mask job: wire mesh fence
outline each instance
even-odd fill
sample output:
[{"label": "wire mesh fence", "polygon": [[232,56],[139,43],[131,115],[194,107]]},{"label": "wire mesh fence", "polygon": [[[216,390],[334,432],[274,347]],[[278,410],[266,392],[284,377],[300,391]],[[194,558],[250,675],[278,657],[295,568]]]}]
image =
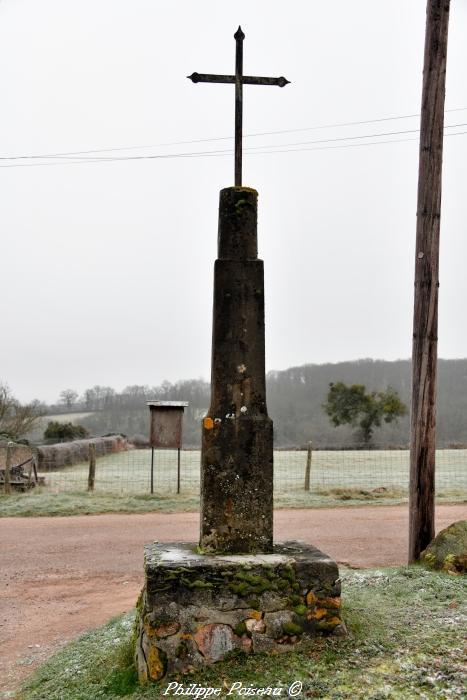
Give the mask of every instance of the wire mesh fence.
[{"label": "wire mesh fence", "polygon": [[[409,480],[409,450],[371,449],[314,450],[304,449],[274,450],[274,486],[276,494],[304,491],[319,493],[336,490],[366,490],[372,492],[385,491],[402,496],[407,493]],[[153,490],[155,494],[197,494],[200,487],[200,450],[181,450],[179,459],[178,450],[155,450],[153,458],[151,449],[127,449],[113,453],[97,455],[93,490],[118,495],[151,493],[151,470]],[[436,458],[436,489],[438,495],[451,496],[453,500],[467,499],[467,449],[437,449]],[[88,490],[89,459],[72,465],[57,467],[56,460],[41,459],[38,469],[38,484],[51,493],[82,492]],[[18,452],[13,451],[11,458],[12,466],[25,459],[27,450],[18,448]],[[0,472],[5,464],[5,446],[0,444]]]}]

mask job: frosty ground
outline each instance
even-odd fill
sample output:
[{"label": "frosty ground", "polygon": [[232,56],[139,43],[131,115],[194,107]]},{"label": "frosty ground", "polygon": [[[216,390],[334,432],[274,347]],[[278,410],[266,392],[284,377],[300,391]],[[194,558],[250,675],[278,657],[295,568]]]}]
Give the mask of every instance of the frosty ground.
[{"label": "frosty ground", "polygon": [[[132,608],[142,585],[142,566],[143,544],[152,541],[198,540],[199,513],[152,513],[136,515],[109,515],[61,518],[5,518],[1,519],[3,552],[0,576],[1,628],[0,689],[11,689],[35,667],[66,642]],[[356,508],[305,510],[278,510],[275,514],[275,536],[277,540],[296,538],[313,543],[345,565],[354,567],[395,566],[406,563],[408,508],[399,506],[362,507]],[[442,505],[437,507],[437,530],[465,516],[465,505]]]}]

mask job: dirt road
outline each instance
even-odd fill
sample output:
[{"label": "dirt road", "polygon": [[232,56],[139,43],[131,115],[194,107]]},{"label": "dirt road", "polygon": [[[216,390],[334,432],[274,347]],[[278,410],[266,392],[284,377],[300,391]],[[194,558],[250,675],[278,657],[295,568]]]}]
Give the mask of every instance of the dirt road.
[{"label": "dirt road", "polygon": [[[105,515],[58,518],[0,518],[0,693],[16,686],[34,667],[67,641],[125,611],[134,605],[142,584],[143,544],[152,541],[197,540],[199,517],[197,513],[152,513],[140,515]],[[402,564],[406,562],[408,513],[406,506],[369,507],[305,510],[280,510],[275,513],[275,540],[300,539],[314,544],[340,562],[359,567],[382,566]],[[437,507],[437,530],[456,520],[466,517],[466,507],[462,505]]]}]

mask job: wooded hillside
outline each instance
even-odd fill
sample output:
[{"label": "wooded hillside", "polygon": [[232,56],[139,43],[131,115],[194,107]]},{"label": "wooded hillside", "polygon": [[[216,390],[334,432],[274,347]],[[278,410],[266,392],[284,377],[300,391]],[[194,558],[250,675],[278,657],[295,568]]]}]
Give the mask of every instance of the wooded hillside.
[{"label": "wooded hillside", "polygon": [[[301,446],[311,439],[315,446],[349,446],[356,443],[355,432],[347,426],[333,427],[322,408],[330,383],[341,381],[347,384],[364,384],[369,391],[382,390],[390,386],[398,392],[403,402],[410,406],[410,360],[388,361],[365,359],[358,361],[319,365],[307,365],[269,372],[267,379],[268,409],[274,421],[276,446]],[[86,392],[79,408],[96,412],[81,421],[93,435],[120,431],[129,436],[148,434],[148,412],[146,401],[152,399],[188,400],[190,404],[186,412],[184,427],[184,445],[197,447],[200,442],[200,420],[209,406],[209,384],[201,380],[190,380],[173,383],[164,382],[160,387],[132,386],[117,394],[109,387],[95,387]],[[467,442],[467,360],[439,360],[438,423],[438,446]],[[407,445],[409,433],[409,414],[393,424],[375,430],[374,444],[385,446]]]}]

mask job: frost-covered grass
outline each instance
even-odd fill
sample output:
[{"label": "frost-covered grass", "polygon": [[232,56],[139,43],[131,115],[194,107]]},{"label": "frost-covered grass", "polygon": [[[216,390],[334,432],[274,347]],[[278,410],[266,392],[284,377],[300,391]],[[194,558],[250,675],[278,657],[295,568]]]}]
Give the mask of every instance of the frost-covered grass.
[{"label": "frost-covered grass", "polygon": [[12,517],[61,516],[99,514],[104,513],[145,513],[153,511],[171,512],[184,511],[196,511],[199,507],[199,497],[192,495],[183,496],[169,495],[168,496],[144,494],[117,495],[113,493],[105,493],[70,492],[55,494],[43,489],[37,489],[25,494],[13,494],[6,496],[0,493],[0,517]]},{"label": "frost-covered grass", "polygon": [[[344,615],[349,632],[347,638],[319,638],[303,646],[300,651],[273,657],[262,655],[233,657],[206,670],[181,679],[187,686],[191,683],[222,688],[220,697],[225,697],[233,682],[260,687],[272,686],[284,688],[280,697],[287,697],[286,689],[296,680],[303,682],[302,698],[388,700],[420,698],[448,699],[465,697],[465,632],[467,620],[467,579],[414,568],[342,571]],[[72,643],[34,673],[17,697],[23,700],[87,700],[127,697],[136,700],[162,697],[168,683],[138,688],[131,660],[132,612]]]},{"label": "frost-covered grass", "polygon": [[[310,485],[312,495],[335,489],[358,489],[368,491],[382,489],[407,493],[409,476],[409,450],[351,450],[333,451],[315,450],[312,456]],[[110,454],[97,459],[95,487],[96,491],[121,495],[150,493],[151,450],[142,449]],[[306,450],[274,450],[274,484],[276,493],[302,493],[304,488],[307,454]],[[436,479],[436,491],[445,493],[462,491],[467,495],[467,450],[444,450],[437,450]],[[87,487],[88,463],[84,463],[44,473],[47,489],[53,492],[85,491]],[[177,492],[177,450],[156,450],[154,456],[154,490],[165,495]],[[181,489],[184,494],[199,492],[200,468],[200,452],[196,450],[182,450],[181,455]]]},{"label": "frost-covered grass", "polygon": [[[101,492],[88,493],[80,491],[76,492],[53,493],[43,487],[24,494],[16,493],[6,496],[0,492],[0,517],[64,516],[109,513],[144,513],[153,511],[166,512],[178,512],[197,511],[199,507],[199,497],[196,493],[179,494],[120,494]],[[405,492],[397,489],[388,489],[384,491],[370,491],[349,488],[315,492],[296,491],[275,493],[274,502],[275,508],[311,508],[368,505],[393,505],[408,501]],[[459,502],[467,500],[464,492],[456,492],[451,491],[447,494],[437,494],[437,503]]]},{"label": "frost-covered grass", "polygon": [[[44,471],[45,485],[25,494],[14,493],[7,499],[0,492],[0,516],[68,515],[111,512],[186,511],[199,509],[199,497],[200,451],[184,450],[181,454],[181,493],[177,495],[177,450],[157,450],[154,457],[154,496],[150,494],[151,450],[132,450],[102,457],[97,460],[95,490],[93,494],[87,494],[88,465],[84,463],[52,471]],[[311,491],[304,491],[304,485],[307,453],[303,450],[275,450],[274,455],[274,481],[275,507],[333,507],[339,505],[380,504],[388,505],[406,502],[409,470],[407,450],[381,450],[313,451],[311,469]],[[439,503],[467,501],[467,450],[438,450],[437,455],[436,482],[436,496]]]}]

